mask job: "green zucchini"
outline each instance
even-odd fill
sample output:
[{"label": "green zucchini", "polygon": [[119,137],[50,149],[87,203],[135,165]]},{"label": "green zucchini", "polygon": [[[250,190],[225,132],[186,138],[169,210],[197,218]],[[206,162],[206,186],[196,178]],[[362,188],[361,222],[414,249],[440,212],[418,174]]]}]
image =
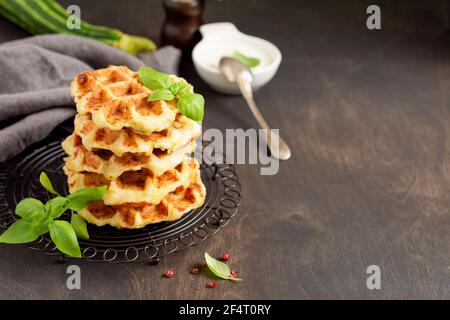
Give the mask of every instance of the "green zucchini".
[{"label": "green zucchini", "polygon": [[0,15],[2,15],[12,22],[21,27],[24,29],[28,29],[29,27],[26,23],[21,21],[17,16],[6,7],[0,7]]},{"label": "green zucchini", "polygon": [[79,29],[68,29],[66,23],[70,16],[68,12],[54,0],[0,0],[0,14],[14,23],[34,34],[61,33],[87,37],[101,41],[109,45],[114,46],[134,55],[144,52],[152,51],[156,49],[154,42],[147,38],[136,36],[126,34],[119,30],[107,27],[94,25],[81,20]]},{"label": "green zucchini", "polygon": [[[17,20],[20,21],[20,26],[34,34],[46,33],[46,30],[31,21],[28,17],[27,12],[22,12],[18,4],[13,1],[5,0],[6,1],[0,0],[0,14],[14,22],[15,24]],[[11,19],[10,17],[15,17],[15,19]]]}]

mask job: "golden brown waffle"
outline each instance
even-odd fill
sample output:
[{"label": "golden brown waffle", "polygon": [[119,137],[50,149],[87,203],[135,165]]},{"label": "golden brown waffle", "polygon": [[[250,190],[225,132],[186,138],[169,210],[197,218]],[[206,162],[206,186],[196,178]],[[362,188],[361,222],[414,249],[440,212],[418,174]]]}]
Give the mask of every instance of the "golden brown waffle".
[{"label": "golden brown waffle", "polygon": [[103,175],[95,173],[70,171],[67,167],[63,168],[68,177],[69,191],[73,192],[81,188],[88,187],[95,187],[104,185],[108,185],[108,189],[103,199],[104,203],[108,205],[117,205],[126,202],[144,202],[152,204],[157,204],[169,193],[173,191],[180,186],[187,187],[194,178],[199,170],[199,164],[194,158],[187,158],[173,169],[167,171],[163,174],[159,176],[155,176],[148,169],[144,169],[137,171],[129,171],[125,172],[117,178],[112,180],[106,179]]},{"label": "golden brown waffle", "polygon": [[[82,115],[91,114],[94,124],[100,128],[107,128],[111,130],[119,130],[123,128],[132,128],[137,132],[148,134],[155,131],[161,131],[170,127],[177,113],[176,100],[168,101],[162,100],[151,102],[148,101],[148,96],[153,92],[139,83],[138,73],[130,70],[124,66],[109,66],[108,68],[81,73],[71,82],[71,94],[75,99],[78,113]],[[175,76],[170,76],[173,82],[187,82],[183,79]]]},{"label": "golden brown waffle", "polygon": [[110,225],[119,228],[127,228],[132,229],[141,228],[149,224],[180,219],[182,215],[192,209],[197,208],[203,205],[206,195],[206,191],[197,170],[197,176],[187,188],[179,187],[174,192],[170,193],[157,205],[152,205],[144,203],[126,203],[116,206],[107,206],[101,201],[91,203],[79,213],[85,220],[98,226]]},{"label": "golden brown waffle", "polygon": [[[195,140],[201,133],[201,125],[177,112],[176,101],[169,102],[163,101],[147,102],[151,91],[139,83],[138,74],[125,67],[111,66],[105,69],[80,73],[71,84],[71,92],[75,99],[78,113],[75,119],[75,131],[62,144],[66,154],[64,170],[68,177],[69,191],[73,192],[81,188],[107,185],[108,189],[102,201],[90,204],[79,213],[86,220],[99,226],[107,224],[120,228],[141,228],[148,224],[179,219],[186,211],[202,206],[207,192],[201,180],[198,162],[187,155],[195,150]],[[171,76],[173,82],[185,80]]]},{"label": "golden brown waffle", "polygon": [[151,155],[127,153],[119,157],[110,151],[105,149],[98,149],[91,151],[88,150],[82,145],[80,137],[73,134],[66,138],[62,145],[65,152],[69,155],[65,160],[67,168],[72,171],[97,173],[102,175],[109,180],[116,178],[126,171],[137,171],[143,169],[149,169],[155,176],[159,176],[168,170],[173,169],[185,159],[187,154],[192,154],[195,150],[195,141],[190,142],[184,146],[171,152],[154,149]]},{"label": "golden brown waffle", "polygon": [[88,115],[77,115],[75,119],[75,133],[82,138],[82,143],[88,150],[101,149],[111,150],[115,155],[120,157],[127,153],[136,153],[150,155],[154,149],[170,150],[171,151],[183,147],[201,134],[201,126],[196,122],[178,113],[171,127],[160,132],[154,132],[149,135],[145,135],[139,134],[130,129],[126,128],[114,131],[110,129],[97,127]]}]

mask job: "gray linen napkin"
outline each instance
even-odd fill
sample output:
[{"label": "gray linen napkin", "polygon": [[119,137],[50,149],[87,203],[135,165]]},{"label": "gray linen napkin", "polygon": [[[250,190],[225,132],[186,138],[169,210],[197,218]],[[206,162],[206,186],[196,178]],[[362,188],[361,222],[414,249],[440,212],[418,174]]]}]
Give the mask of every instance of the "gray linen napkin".
[{"label": "gray linen napkin", "polygon": [[31,144],[43,139],[59,124],[75,114],[75,109],[73,99],[70,95],[70,83],[75,75],[83,71],[96,69],[105,67],[111,64],[118,65],[125,65],[134,70],[142,66],[147,65],[167,73],[176,74],[181,52],[174,47],[165,47],[151,53],[140,56],[139,59],[120,50],[90,39],[74,36],[54,34],[37,36],[5,43],[0,45],[0,163],[19,153]]}]

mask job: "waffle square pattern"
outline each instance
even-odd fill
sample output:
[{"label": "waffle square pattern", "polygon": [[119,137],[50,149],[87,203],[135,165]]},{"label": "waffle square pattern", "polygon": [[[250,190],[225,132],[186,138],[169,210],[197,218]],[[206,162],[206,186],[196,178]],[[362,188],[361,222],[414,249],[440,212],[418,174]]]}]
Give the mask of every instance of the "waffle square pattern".
[{"label": "waffle square pattern", "polygon": [[[69,190],[73,192],[81,188],[107,185],[108,189],[102,201],[91,202],[79,213],[85,220],[98,226],[109,225],[119,228],[141,228],[149,224],[180,219],[184,213],[203,205],[206,195],[206,191],[201,179],[198,161],[190,156],[195,149],[195,140],[201,133],[201,125],[178,112],[175,99],[171,101],[160,100],[149,102],[147,97],[153,92],[140,84],[138,74],[124,66],[109,66],[108,68],[81,73],[72,81],[71,92],[77,107],[74,132],[62,142],[66,154],[64,170],[68,178]],[[172,82],[187,82],[181,78],[170,76]]]}]

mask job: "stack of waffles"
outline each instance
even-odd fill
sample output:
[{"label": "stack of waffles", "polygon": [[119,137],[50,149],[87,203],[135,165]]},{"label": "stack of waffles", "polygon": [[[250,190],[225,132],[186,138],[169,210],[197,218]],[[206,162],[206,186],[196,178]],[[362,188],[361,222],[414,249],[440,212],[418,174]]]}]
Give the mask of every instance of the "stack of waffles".
[{"label": "stack of waffles", "polygon": [[[185,212],[203,205],[206,192],[200,176],[199,163],[189,155],[195,150],[195,139],[201,134],[201,128],[198,123],[184,116],[178,112],[175,101],[148,101],[148,96],[153,92],[139,83],[138,73],[122,66],[109,66],[108,68],[80,73],[71,84],[71,92],[77,106],[74,133],[65,139],[62,145],[68,156],[65,160],[64,170],[68,178],[69,190],[73,192],[81,188],[107,185],[108,189],[102,201],[92,202],[79,213],[86,221],[101,226],[108,224],[118,228],[141,228],[148,224],[179,219]],[[175,82],[184,80],[171,75],[171,80]]]}]

